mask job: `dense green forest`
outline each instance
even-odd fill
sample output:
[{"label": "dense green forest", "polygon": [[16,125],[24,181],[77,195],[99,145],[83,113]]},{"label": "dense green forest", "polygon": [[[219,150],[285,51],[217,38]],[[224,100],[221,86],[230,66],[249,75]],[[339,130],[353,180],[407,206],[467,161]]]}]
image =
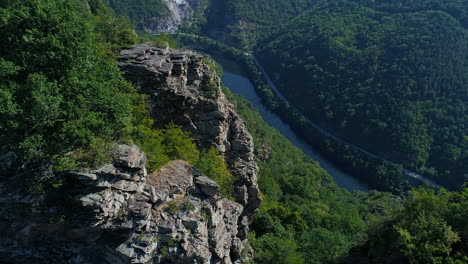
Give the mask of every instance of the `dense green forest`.
[{"label": "dense green forest", "polygon": [[[130,28],[120,28],[121,22],[108,16],[96,17],[89,12],[77,13],[86,8],[81,2],[55,1],[38,1],[3,1],[1,5],[0,33],[3,37],[0,41],[0,64],[2,68],[0,84],[1,99],[0,141],[11,148],[19,150],[22,159],[27,162],[69,151],[76,147],[97,148],[106,140],[119,137],[130,124],[131,104],[132,87],[124,81],[110,54],[114,45],[133,43],[136,39]],[[91,23],[83,22],[89,18]]]},{"label": "dense green forest", "polygon": [[349,249],[363,238],[366,229],[366,225],[400,207],[400,202],[397,197],[389,194],[376,192],[352,194],[336,186],[331,177],[312,160],[298,149],[276,130],[268,126],[262,119],[253,106],[238,95],[234,95],[224,89],[230,101],[235,103],[239,112],[246,118],[250,132],[252,133],[257,150],[262,149],[270,153],[268,159],[260,161],[259,185],[264,196],[261,208],[253,218],[251,239],[256,253],[256,263],[336,263],[346,256]]},{"label": "dense green forest", "polygon": [[396,263],[464,263],[468,260],[467,256],[468,200],[468,187],[460,193],[422,189],[411,192],[403,202],[397,197],[383,192],[351,193],[337,187],[329,176],[312,160],[295,147],[277,131],[266,124],[251,104],[238,95],[234,95],[224,89],[230,101],[235,102],[238,111],[245,117],[258,149],[266,149],[270,151],[269,159],[259,161],[260,168],[259,183],[264,199],[260,209],[253,218],[251,242],[256,252],[255,263],[383,263],[389,258]]},{"label": "dense green forest", "polygon": [[468,224],[466,220],[468,216],[468,187],[462,191],[449,193],[443,190],[436,192],[423,189],[411,192],[410,197],[406,200],[402,209],[394,212],[392,216],[369,227],[366,235],[367,239],[361,244],[353,248],[343,263],[386,263],[390,262],[397,263],[468,263],[467,232]]},{"label": "dense green forest", "polygon": [[212,1],[206,16],[208,22],[202,26],[202,33],[216,39],[221,40],[237,47],[252,48],[253,44],[272,33],[278,26],[286,23],[291,19],[308,9],[312,7],[317,0],[304,0],[288,1],[266,0],[228,0],[224,1]]},{"label": "dense green forest", "polygon": [[[444,12],[436,11],[399,12],[396,8],[392,13],[376,10],[348,1],[332,1],[320,5],[292,21],[259,46],[259,55],[279,87],[296,106],[310,118],[324,128],[364,148],[426,175],[451,188],[459,188],[467,178],[468,151],[466,103],[468,99],[468,64],[467,33],[460,23],[465,15],[461,14],[459,20]],[[390,9],[389,5],[383,5],[382,10]]]},{"label": "dense green forest", "polygon": [[135,0],[105,0],[108,5],[119,15],[125,16],[134,24],[141,30],[148,26],[156,21],[165,17],[170,13],[164,1],[162,0],[147,0],[143,1]]},{"label": "dense green forest", "polygon": [[[435,180],[449,188],[459,188],[467,178],[468,151],[466,135],[467,117],[466,113],[467,89],[466,34],[468,2],[464,0],[450,1],[433,0],[417,1],[378,1],[356,0],[316,1],[253,1],[232,0],[228,1],[211,1],[202,23],[182,29],[187,32],[206,35],[239,47],[253,49],[279,86],[295,106],[315,123],[344,139],[376,154]],[[323,138],[308,128],[300,114],[278,101],[273,101],[271,92],[265,91],[262,96],[272,108],[284,113],[286,108],[289,117],[282,116],[292,122],[296,130],[307,136],[316,138],[315,143],[325,154],[366,180],[374,176],[380,167],[388,165],[362,157],[348,146]],[[392,189],[400,179],[400,174],[387,189]],[[375,179],[376,184],[382,181]]]},{"label": "dense green forest", "polygon": [[[148,169],[153,171],[172,159],[184,159],[221,184],[221,192],[229,197],[232,192],[232,175],[228,172],[224,159],[213,149],[198,149],[193,139],[179,127],[170,124],[163,129],[153,129],[154,125],[149,115],[147,101],[123,77],[116,64],[115,57],[119,49],[139,41],[147,41],[143,37],[135,35],[129,22],[117,16],[100,1],[34,0],[27,1],[9,0],[0,2],[0,132],[0,150],[14,150],[23,165],[18,176],[25,179],[26,192],[47,194],[51,188],[60,188],[60,171],[96,164],[106,159],[107,152],[116,142],[137,143],[148,155]],[[255,250],[255,263],[338,263],[342,261],[366,263],[381,263],[381,259],[396,258],[401,263],[467,263],[468,188],[458,192],[435,191],[423,189],[414,191],[404,198],[381,192],[351,193],[337,187],[329,175],[314,162],[284,138],[279,132],[268,126],[246,101],[225,89],[228,98],[237,105],[237,109],[246,119],[258,151],[267,150],[269,156],[258,160],[260,168],[259,183],[264,199],[262,206],[252,219],[250,241]],[[56,173],[53,179],[30,178],[29,169],[52,165]],[[157,39],[158,43],[171,39],[165,36]]]},{"label": "dense green forest", "polygon": [[301,14],[325,2],[334,2],[338,5],[346,4],[346,2],[355,2],[376,10],[391,13],[413,12],[420,11],[437,10],[445,12],[457,19],[464,27],[468,27],[468,5],[466,0],[456,0],[452,1],[436,0],[382,0],[378,1],[370,0],[352,0],[340,1],[306,0],[285,1],[275,0],[229,0],[225,1],[211,1],[209,12],[207,14],[208,23],[205,25],[203,33],[218,40],[226,41],[230,44],[243,48],[253,48],[259,41],[268,36],[278,28],[284,26],[292,19]]}]

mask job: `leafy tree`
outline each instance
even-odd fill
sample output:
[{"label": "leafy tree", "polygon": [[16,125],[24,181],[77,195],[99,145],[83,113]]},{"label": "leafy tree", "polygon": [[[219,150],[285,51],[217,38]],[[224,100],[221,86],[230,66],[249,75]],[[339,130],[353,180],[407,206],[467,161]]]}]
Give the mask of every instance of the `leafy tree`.
[{"label": "leafy tree", "polygon": [[314,228],[304,233],[301,237],[300,243],[304,257],[307,261],[307,263],[336,263],[340,261],[347,253],[347,248],[350,246],[346,243],[349,243],[344,235],[330,231],[326,229],[320,228]]},{"label": "leafy tree", "polygon": [[442,189],[437,192],[426,189],[420,189],[412,191],[406,200],[403,208],[392,213],[389,217],[380,220],[380,224],[373,228],[369,228],[366,242],[352,250],[359,253],[353,256],[350,261],[359,261],[366,258],[371,263],[381,262],[386,259],[398,256],[396,260],[401,262],[418,263],[465,263],[468,259],[466,253],[468,249],[466,244],[467,238],[465,234],[468,227],[466,220],[468,205],[468,189],[464,188],[461,192],[448,192]]},{"label": "leafy tree", "polygon": [[23,160],[30,161],[48,155],[67,152],[76,147],[89,147],[100,138],[108,140],[120,137],[131,115],[130,100],[132,89],[122,78],[114,60],[106,56],[92,36],[92,27],[76,14],[77,6],[68,1],[58,0],[33,0],[31,1],[8,1],[0,3],[0,33],[3,37],[0,42],[0,64],[6,69],[2,71],[3,78],[0,83],[4,105],[3,112],[9,112],[0,119],[2,132],[0,136],[2,142],[10,147],[21,151]]},{"label": "leafy tree", "polygon": [[403,254],[408,257],[410,263],[444,263],[446,258],[450,255],[453,243],[460,241],[459,237],[445,221],[439,218],[432,216],[426,216],[423,214],[414,219],[412,223],[403,223],[395,227],[399,235],[399,246]]},{"label": "leafy tree", "polygon": [[261,263],[296,264],[304,263],[304,259],[297,253],[297,246],[295,242],[291,240],[279,238],[271,234],[267,234],[257,239],[253,239],[253,244],[256,250],[256,262]]}]

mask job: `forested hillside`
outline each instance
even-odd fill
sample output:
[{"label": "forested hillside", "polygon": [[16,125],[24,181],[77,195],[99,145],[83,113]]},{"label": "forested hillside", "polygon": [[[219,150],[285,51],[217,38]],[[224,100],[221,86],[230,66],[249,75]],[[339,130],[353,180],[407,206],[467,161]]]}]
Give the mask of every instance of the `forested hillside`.
[{"label": "forested hillside", "polygon": [[393,263],[464,263],[467,259],[466,235],[468,206],[467,187],[461,193],[421,189],[414,191],[402,202],[398,197],[382,192],[350,193],[337,187],[330,177],[316,163],[301,152],[274,129],[268,126],[250,104],[244,99],[225,90],[231,101],[235,102],[240,113],[246,118],[258,151],[268,153],[266,159],[260,160],[259,184],[264,197],[263,204],[254,217],[251,225],[252,233],[250,238],[255,251],[255,263],[271,264],[328,263]]},{"label": "forested hillside", "polygon": [[[7,173],[0,167],[1,194],[0,235],[14,227],[24,247],[32,246],[24,236],[50,232],[61,241],[93,235],[80,230],[69,237],[72,224],[90,219],[87,211],[73,220],[68,196],[84,189],[97,189],[104,192],[109,186],[82,186],[65,191],[72,180],[67,172],[99,166],[109,161],[110,150],[118,143],[137,144],[146,154],[145,163],[148,170],[155,171],[174,159],[186,160],[202,173],[217,181],[222,195],[229,198],[233,195],[233,175],[228,171],[225,158],[214,149],[200,149],[189,133],[172,123],[164,127],[154,123],[148,112],[148,99],[122,77],[116,62],[116,54],[126,46],[149,40],[135,34],[127,19],[119,18],[100,0],[7,0],[0,2],[0,147],[2,161],[4,152],[13,154],[17,168]],[[453,18],[440,10],[389,14],[353,4],[320,7],[288,24],[290,30],[277,32],[259,52],[279,78],[278,84],[314,119],[339,133],[349,132],[355,140],[376,150],[441,179],[456,179],[459,184],[458,172],[466,172],[466,74],[466,36],[459,23],[464,16]],[[226,95],[245,119],[255,144],[263,203],[249,220],[250,232],[248,238],[255,251],[252,263],[383,263],[467,263],[468,188],[458,192],[422,189],[398,196],[382,192],[351,193],[337,187],[330,176],[317,164],[265,123],[249,103],[225,90]],[[269,18],[282,20],[308,6],[310,2],[283,3],[262,1],[264,5],[275,9],[276,13],[262,13],[256,21],[270,27]],[[131,243],[143,252],[149,248],[145,243],[158,243],[157,253],[164,257],[185,241],[163,236],[146,239],[145,230],[137,230],[140,234]],[[64,258],[41,259],[46,263],[66,263],[70,257],[56,250],[56,245],[39,244],[41,251]],[[21,257],[15,256],[18,245],[4,239],[0,253],[12,253],[16,263],[25,263],[22,258],[31,252],[21,252]],[[116,229],[117,235],[86,243],[93,247],[126,235],[128,229]],[[245,14],[262,7],[254,2],[243,2],[236,9]],[[178,210],[191,211],[190,206],[172,204],[167,209],[168,216]],[[20,197],[28,197],[13,205],[4,198],[12,191]],[[222,72],[211,59],[204,58],[205,70]],[[175,43],[169,36],[150,39],[162,46]],[[149,199],[131,189],[126,194],[138,196],[137,207]],[[8,223],[17,216],[27,223],[16,228]],[[219,221],[205,213],[197,223]],[[12,180],[16,190],[6,190],[4,183]],[[205,236],[225,236],[206,228]],[[6,207],[13,208],[14,217],[3,213]],[[299,91],[311,97],[303,101],[298,99]],[[124,222],[126,216],[116,214],[116,222]],[[109,245],[103,255],[109,255],[113,249]],[[136,208],[135,214],[140,215],[144,208]],[[134,177],[127,173],[118,177]],[[70,253],[76,249],[72,242]],[[181,259],[170,259],[176,264]]]},{"label": "forested hillside", "polygon": [[291,19],[313,6],[313,4],[318,0],[277,1],[279,0],[229,0],[225,1],[211,1],[210,9],[207,13],[207,22],[202,28],[202,33],[207,35],[215,39],[224,41],[228,43],[239,47],[250,48],[259,40],[271,34],[277,27],[286,23]]},{"label": "forested hillside", "polygon": [[122,15],[127,17],[132,23],[138,27],[138,29],[142,29],[152,23],[169,15],[169,11],[166,5],[163,0],[148,0],[144,1],[130,0],[104,0],[118,15]]},{"label": "forested hillside", "polygon": [[264,197],[261,208],[253,218],[251,239],[256,253],[256,263],[337,263],[346,256],[349,249],[363,238],[367,225],[399,208],[401,203],[397,197],[390,194],[377,192],[352,194],[336,186],[331,177],[312,160],[303,153],[276,130],[267,125],[253,107],[244,99],[225,90],[231,101],[235,102],[240,112],[246,119],[259,153],[264,153],[264,157],[260,162],[259,185]]},{"label": "forested hillside", "polygon": [[444,12],[450,15],[459,21],[464,28],[468,27],[468,5],[466,0],[454,0],[450,1],[436,0],[410,0],[406,1],[402,0],[384,0],[380,1],[364,0],[360,0],[355,2],[357,2],[376,10],[383,11],[391,14],[395,13],[408,12],[416,12],[423,11],[436,10]]},{"label": "forested hillside", "polygon": [[[130,124],[133,90],[123,79],[113,60],[109,55],[114,47],[133,43],[136,39],[130,26],[104,13],[100,16],[95,16],[86,10],[86,6],[81,1],[45,1],[36,0],[25,3],[18,1],[7,1],[0,4],[1,17],[0,24],[0,57],[1,73],[0,142],[8,147],[19,151],[23,160],[27,162],[67,152],[74,148],[98,148],[104,141],[119,137]],[[90,7],[97,13],[104,12],[98,4],[90,3]],[[92,22],[84,22],[85,18]],[[76,10],[82,10],[81,14]]]},{"label": "forested hillside", "polygon": [[[427,11],[428,7],[420,6],[421,11],[412,12],[398,4],[392,9],[390,3],[374,9],[349,1],[333,1],[322,4],[293,20],[258,46],[259,57],[275,78],[275,82],[288,98],[316,123],[343,138],[359,145],[390,160],[395,161],[435,179],[440,183],[453,188],[460,187],[466,179],[468,151],[466,128],[468,121],[466,110],[468,95],[467,33],[459,21],[463,21],[463,7],[456,18],[445,12],[435,10]],[[412,9],[417,9],[415,2]]]}]

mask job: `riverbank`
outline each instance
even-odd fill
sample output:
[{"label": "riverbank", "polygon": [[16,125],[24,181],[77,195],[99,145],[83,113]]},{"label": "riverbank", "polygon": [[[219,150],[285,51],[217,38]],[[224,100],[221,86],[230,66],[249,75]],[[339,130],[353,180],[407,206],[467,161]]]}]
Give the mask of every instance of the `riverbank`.
[{"label": "riverbank", "polygon": [[[331,176],[339,187],[346,189],[349,191],[368,191],[369,187],[336,166],[322,155],[321,155],[319,151],[305,141],[293,131],[291,127],[276,114],[267,109],[262,100],[258,95],[253,85],[239,69],[239,66],[235,65],[229,65],[227,61],[223,61],[217,60],[223,67],[225,71],[222,80],[224,85],[232,92],[240,95],[251,103],[262,117],[265,122],[272,127],[278,130],[291,142],[297,147],[314,160],[318,162],[323,169]],[[229,72],[231,71],[236,73]]]}]

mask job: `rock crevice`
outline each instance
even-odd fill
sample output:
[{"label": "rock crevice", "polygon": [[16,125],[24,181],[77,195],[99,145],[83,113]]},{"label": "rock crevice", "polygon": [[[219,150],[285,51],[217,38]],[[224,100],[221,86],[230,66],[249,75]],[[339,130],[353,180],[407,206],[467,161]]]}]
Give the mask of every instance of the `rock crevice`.
[{"label": "rock crevice", "polygon": [[138,45],[130,49],[122,51],[119,58],[119,66],[125,73],[125,77],[141,89],[141,92],[150,95],[151,107],[151,113],[157,125],[162,127],[171,122],[181,126],[187,131],[191,132],[200,147],[207,148],[214,146],[225,155],[230,171],[236,178],[235,189],[236,201],[245,206],[244,215],[250,215],[257,209],[261,201],[258,190],[257,179],[258,167],[255,160],[253,140],[242,117],[236,113],[234,107],[226,98],[221,89],[220,79],[216,72],[203,62],[203,57],[191,51],[156,48],[147,43]]},{"label": "rock crevice", "polygon": [[[244,207],[238,203],[222,198],[217,184],[184,161],[172,161],[156,172],[149,174],[145,170],[146,160],[145,154],[136,146],[119,145],[115,150],[113,162],[100,167],[84,171],[68,173],[67,178],[71,187],[66,189],[69,204],[68,223],[50,224],[46,216],[38,214],[39,210],[34,201],[13,192],[3,191],[0,200],[4,206],[0,210],[2,217],[0,224],[0,260],[9,263],[143,263],[243,263],[252,253],[245,240],[238,237],[239,221]],[[15,208],[21,202],[26,211],[26,218],[15,213]],[[56,207],[47,210],[58,210]]]}]

